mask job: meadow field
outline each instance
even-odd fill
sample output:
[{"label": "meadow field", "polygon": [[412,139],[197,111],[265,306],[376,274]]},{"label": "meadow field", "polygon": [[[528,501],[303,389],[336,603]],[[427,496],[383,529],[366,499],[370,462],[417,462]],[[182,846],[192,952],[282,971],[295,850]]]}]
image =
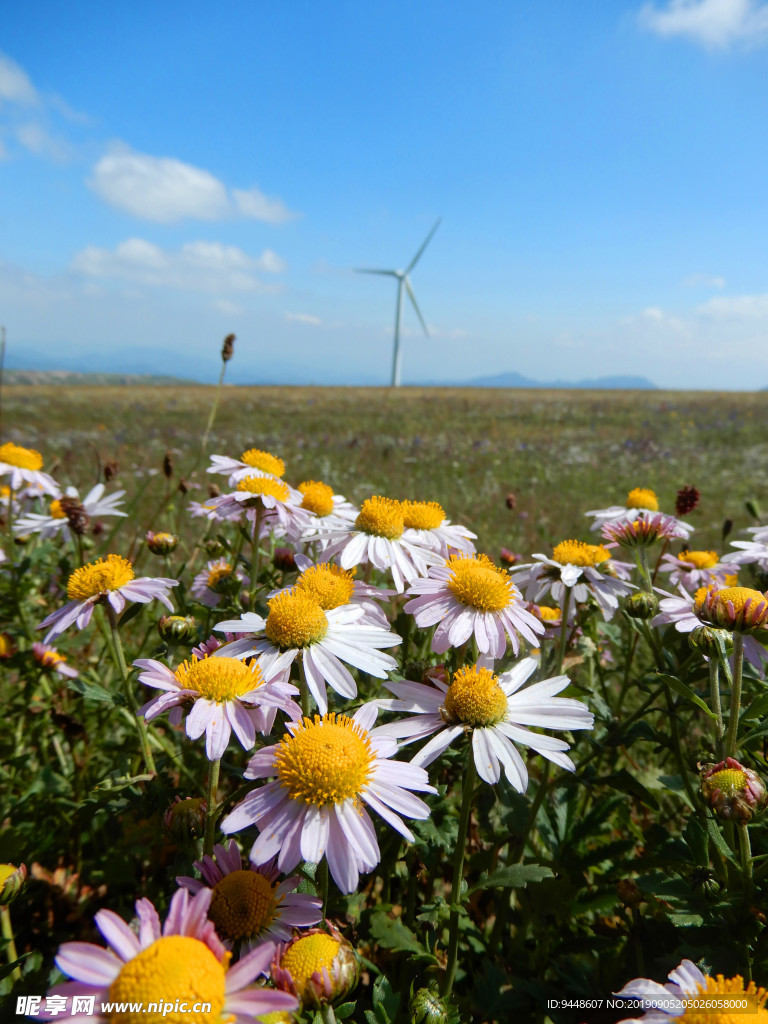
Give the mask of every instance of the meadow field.
[{"label": "meadow field", "polygon": [[[225,387],[205,444],[215,387],[174,386],[5,386],[0,427],[3,537],[0,541],[0,924],[0,1018],[40,1019],[29,1000],[172,998],[214,992],[214,1010],[193,1018],[175,1009],[74,1017],[106,1024],[459,1024],[610,1024],[637,1019],[715,1024],[768,1017],[768,830],[759,815],[766,805],[768,562],[768,513],[768,393]],[[646,1001],[681,963],[685,977],[677,996],[721,999],[707,1017],[686,1006],[669,1016]],[[732,1017],[730,999],[742,998],[754,1017]],[[601,534],[584,513],[606,509]],[[743,561],[721,562],[735,540]],[[149,953],[165,968],[152,976]]]}]

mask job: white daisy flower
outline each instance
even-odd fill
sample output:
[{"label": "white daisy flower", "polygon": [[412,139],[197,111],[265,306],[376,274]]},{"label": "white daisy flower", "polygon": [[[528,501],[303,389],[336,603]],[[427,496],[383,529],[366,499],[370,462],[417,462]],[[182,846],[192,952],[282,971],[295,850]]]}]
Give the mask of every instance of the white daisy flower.
[{"label": "white daisy flower", "polygon": [[433,548],[446,560],[450,554],[459,552],[472,555],[476,552],[473,542],[478,536],[460,524],[452,524],[446,517],[442,505],[433,501],[405,501],[401,502],[406,530],[405,537],[420,545]]},{"label": "white daisy flower", "polygon": [[310,480],[299,483],[297,489],[302,496],[301,507],[313,513],[315,518],[310,521],[301,539],[305,543],[320,541],[325,547],[325,537],[330,533],[348,529],[358,516],[359,510],[342,495],[335,494],[330,486],[320,481]]},{"label": "white daisy flower", "polygon": [[208,562],[205,569],[195,576],[190,587],[190,593],[199,601],[209,607],[215,607],[220,603],[225,595],[237,593],[240,588],[240,584],[245,580],[245,574],[239,569],[235,569],[226,558],[219,558]]},{"label": "white daisy flower", "polygon": [[410,763],[425,767],[432,763],[462,734],[471,733],[474,762],[479,776],[490,785],[499,782],[501,765],[510,783],[521,793],[526,791],[528,780],[527,768],[515,744],[533,749],[562,768],[573,771],[575,766],[565,752],[570,748],[565,741],[533,731],[528,727],[567,730],[593,728],[594,717],[585,704],[575,699],[554,697],[569,685],[570,679],[563,675],[522,687],[538,666],[535,658],[526,658],[498,677],[488,668],[477,665],[464,667],[455,672],[449,685],[438,678],[432,678],[432,686],[409,681],[385,682],[384,686],[396,695],[396,699],[380,699],[375,702],[380,708],[399,713],[411,712],[412,717],[381,726],[379,732],[407,743],[430,736],[434,736],[412,759]]},{"label": "white daisy flower", "polygon": [[21,534],[39,532],[44,540],[59,534],[67,541],[72,537],[71,523],[76,522],[83,527],[77,531],[82,533],[92,519],[102,516],[119,516],[124,517],[128,514],[116,508],[121,504],[125,490],[120,490],[104,497],[104,484],[99,483],[91,489],[81,503],[77,488],[68,487],[64,494],[58,493],[50,503],[48,513],[44,514],[30,512],[18,518],[14,524],[14,532]]},{"label": "white daisy flower", "polygon": [[[768,1021],[768,1012],[765,1008],[768,992],[751,981],[745,986],[742,976],[726,979],[721,973],[714,977],[704,974],[693,962],[685,959],[668,974],[669,983],[664,986],[648,978],[636,978],[614,995],[631,1001],[646,1012],[640,1017],[626,1018],[617,1024],[633,1024],[637,1021],[643,1021],[647,1024],[668,1024],[672,1022],[698,1021],[706,1019],[707,1024],[728,1024],[743,1015],[759,1024]],[[701,998],[710,1004],[704,1009],[690,1008],[688,1000]]]},{"label": "white daisy flower", "polygon": [[237,483],[233,492],[209,500],[206,504],[216,508],[218,513],[227,516],[237,510],[244,512],[251,523],[255,523],[258,514],[261,518],[260,536],[267,530],[296,541],[300,538],[313,518],[313,513],[301,507],[301,494],[276,477],[250,475],[241,478]]},{"label": "white daisy flower", "polygon": [[107,603],[118,616],[123,610],[127,602],[147,603],[157,599],[173,612],[173,606],[168,597],[169,590],[178,585],[178,581],[165,578],[135,577],[131,562],[115,553],[78,568],[69,578],[67,586],[68,603],[48,616],[37,628],[49,628],[43,642],[47,642],[63,632],[74,623],[78,629],[84,629],[89,623],[95,606],[99,603]]},{"label": "white daisy flower", "polygon": [[60,675],[67,678],[76,678],[79,674],[77,670],[67,664],[65,656],[61,654],[52,646],[35,641],[33,642],[31,650],[34,658],[43,669],[55,672]]},{"label": "white daisy flower", "polygon": [[618,599],[635,589],[635,585],[617,578],[611,573],[611,554],[604,546],[587,544],[576,540],[565,540],[555,545],[551,559],[540,552],[532,556],[537,562],[513,567],[510,571],[529,600],[538,604],[545,595],[550,594],[557,605],[562,606],[566,594],[569,590],[575,602],[586,602],[590,596],[594,597],[606,620],[610,619],[618,607]]},{"label": "white daisy flower", "polygon": [[659,566],[660,570],[669,574],[670,585],[682,585],[687,591],[695,591],[700,587],[715,583],[723,586],[727,585],[726,580],[729,574],[729,566],[713,550],[703,551],[685,549],[677,555],[666,553],[662,558]]},{"label": "white daisy flower", "polygon": [[289,872],[302,860],[317,863],[327,856],[330,873],[343,893],[355,891],[360,871],[370,871],[379,863],[380,853],[373,824],[363,804],[367,804],[410,843],[415,840],[399,814],[422,820],[430,816],[427,804],[408,790],[435,793],[423,768],[390,759],[397,750],[397,742],[374,727],[378,709],[372,703],[361,706],[352,718],[331,714],[290,724],[286,736],[276,745],[258,751],[250,760],[244,776],[248,779],[277,778],[250,793],[220,824],[225,835],[256,825],[261,830],[251,851],[251,861],[261,865],[276,856],[279,870]]},{"label": "white daisy flower", "polygon": [[255,448],[244,451],[239,460],[227,456],[211,455],[211,463],[206,472],[228,476],[231,485],[249,476],[267,476],[277,478],[283,477],[286,468],[283,460],[265,451]]},{"label": "white daisy flower", "polygon": [[[296,553],[295,562],[300,573],[293,587],[313,596],[325,611],[348,605],[362,608],[364,613],[361,621],[389,630],[389,620],[377,601],[386,601],[394,595],[394,591],[367,584],[360,580],[354,579],[351,571],[345,570],[333,563],[327,562],[314,563],[304,555]],[[269,598],[294,588],[287,587],[270,592]]]},{"label": "white daisy flower", "polygon": [[263,674],[269,675],[288,668],[297,657],[301,656],[307,685],[323,715],[328,710],[326,682],[344,698],[354,699],[357,694],[357,684],[343,662],[383,680],[396,665],[395,659],[380,650],[401,644],[402,638],[388,629],[372,625],[364,620],[364,608],[347,605],[325,611],[310,593],[296,589],[281,593],[269,600],[269,613],[266,619],[255,613],[244,613],[240,619],[224,621],[215,626],[216,630],[251,635],[226,645],[220,652],[230,657],[244,658],[257,655]]},{"label": "white daisy flower", "polygon": [[398,500],[375,496],[364,501],[354,524],[340,532],[332,532],[327,536],[328,543],[322,556],[326,560],[337,557],[342,568],[349,569],[359,564],[371,564],[380,571],[391,573],[398,593],[403,593],[406,581],[410,583],[427,574],[430,566],[443,565],[445,560],[431,547],[424,546],[407,536],[402,505]]},{"label": "white daisy flower", "polygon": [[0,445],[0,476],[10,475],[10,491],[16,492],[23,488],[25,484],[31,485],[42,493],[55,496],[59,494],[59,488],[54,479],[42,471],[43,461],[42,455],[36,450],[25,448],[10,442]]},{"label": "white daisy flower", "polygon": [[[283,710],[292,720],[300,717],[300,709],[292,699],[299,691],[287,682],[287,673],[282,669],[265,674],[259,665],[227,656],[211,657],[184,662],[174,671],[154,659],[138,659],[133,664],[140,669],[139,682],[165,692],[146,703],[139,711],[148,722],[171,709],[171,724],[180,723],[182,706],[191,705],[186,721],[186,732],[191,740],[197,739],[206,732],[206,755],[210,761],[221,759],[233,731],[245,750],[254,747],[256,731],[266,735],[271,731],[277,709]],[[217,649],[225,656],[228,651],[228,647]]]},{"label": "white daisy flower", "polygon": [[[634,520],[638,518],[649,517],[659,513],[659,504],[658,499],[654,491],[648,488],[635,488],[629,492],[625,506],[611,506],[607,508],[587,511],[585,515],[594,517],[594,522],[591,527],[591,531],[599,531],[606,523],[614,523]],[[687,539],[694,530],[692,525],[668,515],[668,519],[673,520],[677,530],[676,536]]]},{"label": "white daisy flower", "polygon": [[465,555],[451,556],[445,566],[430,569],[428,578],[415,581],[406,595],[411,598],[404,606],[404,610],[412,614],[418,626],[423,628],[438,624],[432,642],[432,651],[443,653],[452,647],[459,647],[474,635],[479,651],[497,660],[505,654],[508,636],[515,654],[519,651],[518,633],[534,647],[539,645],[538,635],[545,633],[543,624],[526,609],[520,593],[506,570],[498,569],[485,554],[474,556]]}]

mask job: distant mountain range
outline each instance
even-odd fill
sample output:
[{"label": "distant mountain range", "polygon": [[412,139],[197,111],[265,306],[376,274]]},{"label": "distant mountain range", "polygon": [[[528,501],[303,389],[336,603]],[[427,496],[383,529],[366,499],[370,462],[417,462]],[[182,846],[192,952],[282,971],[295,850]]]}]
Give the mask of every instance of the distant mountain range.
[{"label": "distant mountain range", "polygon": [[657,389],[657,385],[645,377],[635,376],[613,376],[582,380],[573,382],[559,380],[548,382],[543,382],[527,378],[514,372],[509,372],[493,376],[474,378],[466,382],[465,386],[473,387],[510,388],[581,389],[611,389],[644,390]]}]

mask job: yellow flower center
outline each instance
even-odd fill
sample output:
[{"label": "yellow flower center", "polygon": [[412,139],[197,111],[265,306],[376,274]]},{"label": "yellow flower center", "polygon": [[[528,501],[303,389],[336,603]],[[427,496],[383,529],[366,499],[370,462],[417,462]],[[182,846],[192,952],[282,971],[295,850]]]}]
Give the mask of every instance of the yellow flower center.
[{"label": "yellow flower center", "polygon": [[581,567],[593,567],[602,563],[611,558],[611,553],[601,545],[594,545],[576,540],[566,540],[557,544],[553,550],[553,560],[562,565],[573,565]]},{"label": "yellow flower center", "polygon": [[708,569],[713,567],[717,564],[719,557],[715,551],[692,551],[688,550],[679,554],[678,559],[682,562],[691,563],[698,569]]},{"label": "yellow flower center", "polygon": [[313,721],[305,717],[293,734],[286,735],[279,744],[275,757],[275,765],[280,782],[292,798],[318,806],[340,803],[359,794],[370,777],[375,756],[371,748],[368,734],[348,717],[329,713],[321,717],[316,715]]},{"label": "yellow flower center", "polygon": [[[110,1002],[141,1003],[145,1009],[113,1011],[106,1017],[111,1024],[222,1024],[222,1011],[225,1000],[225,982],[227,958],[221,963],[203,942],[193,937],[172,935],[160,938],[125,964],[108,989]],[[196,1003],[210,1004],[210,1011],[191,1012]],[[185,1005],[185,1011],[175,1009],[176,1000]],[[146,1009],[150,1003],[158,1004],[159,1010]],[[167,1013],[163,1009],[170,1003],[175,1007]]]},{"label": "yellow flower center", "polygon": [[241,492],[246,492],[256,496],[269,495],[284,503],[290,499],[290,492],[287,484],[280,480],[270,477],[262,477],[248,476],[237,483],[236,489]]},{"label": "yellow flower center", "polygon": [[432,501],[427,502],[405,501],[402,504],[405,528],[429,530],[439,527],[446,517],[444,510],[439,503]]},{"label": "yellow flower center", "polygon": [[14,652],[13,643],[10,637],[4,633],[0,633],[0,657],[10,656]]},{"label": "yellow flower center", "polygon": [[561,618],[562,613],[560,608],[556,608],[549,606],[538,605],[537,608],[539,616],[542,621],[555,621]]},{"label": "yellow flower center", "polygon": [[330,976],[332,970],[333,962],[340,949],[339,941],[324,933],[316,933],[297,940],[290,945],[282,956],[280,966],[289,972],[296,988],[297,994],[301,1000],[305,1001],[308,987],[313,975],[321,972],[325,968]]},{"label": "yellow flower center", "polygon": [[182,687],[196,692],[210,701],[223,702],[235,699],[258,688],[263,682],[262,674],[256,663],[247,664],[239,659],[224,657],[209,657],[198,661],[186,661],[178,666],[174,674],[179,683]]},{"label": "yellow flower center", "polygon": [[697,614],[700,612],[709,595],[718,588],[714,583],[697,589],[694,595],[694,609]]},{"label": "yellow flower center", "polygon": [[293,1024],[295,1017],[286,1011],[274,1011],[266,1014],[261,1014],[258,1019],[261,1024]]},{"label": "yellow flower center", "polygon": [[498,679],[489,669],[476,666],[460,668],[454,675],[445,697],[443,708],[448,721],[457,722],[474,727],[493,726],[504,719],[508,706],[507,698],[500,686]]},{"label": "yellow flower center", "polygon": [[[766,989],[756,987],[753,981],[745,988],[742,976],[726,979],[721,974],[715,977],[707,976],[705,984],[699,986],[699,993],[689,999],[711,1005],[691,1006],[682,1016],[674,1018],[677,1024],[742,1024],[746,1019],[753,1024],[768,1024],[768,1011],[764,1008],[768,993]],[[720,1001],[716,1000],[718,996],[723,997]],[[745,999],[748,1009],[744,1006]]]},{"label": "yellow flower center", "polygon": [[308,594],[326,611],[349,603],[354,590],[354,582],[351,573],[334,564],[328,563],[323,563],[307,568],[296,583],[296,591]]},{"label": "yellow flower center", "polygon": [[234,940],[256,937],[269,927],[274,918],[277,905],[275,888],[262,873],[249,870],[236,870],[226,875],[214,886],[209,915],[220,935]]},{"label": "yellow flower center", "polygon": [[659,510],[658,498],[653,490],[645,488],[634,488],[628,494],[626,507],[632,509],[646,509],[655,512]]},{"label": "yellow flower center", "polygon": [[314,596],[297,588],[277,595],[268,602],[270,610],[265,625],[265,635],[282,650],[306,647],[323,639],[328,629],[328,621],[324,611]]},{"label": "yellow flower center", "polygon": [[6,882],[14,873],[17,869],[13,864],[0,864],[0,891]]},{"label": "yellow flower center", "polygon": [[745,772],[738,769],[726,768],[708,777],[706,781],[707,787],[721,790],[728,794],[731,794],[746,788],[748,784],[748,778]]},{"label": "yellow flower center", "polygon": [[299,484],[298,489],[303,496],[301,507],[313,512],[320,517],[324,517],[330,514],[334,509],[333,496],[333,489],[327,484],[317,481],[309,480]]},{"label": "yellow flower center", "polygon": [[4,463],[16,467],[33,471],[38,471],[42,469],[43,463],[42,455],[36,450],[18,446],[11,442],[8,442],[0,446],[0,463]]},{"label": "yellow flower center", "polygon": [[49,513],[52,518],[57,519],[62,519],[66,518],[66,514],[63,509],[60,499],[54,499],[49,506]]},{"label": "yellow flower center", "polygon": [[209,570],[207,578],[207,584],[208,588],[215,591],[216,587],[231,577],[233,569],[231,565],[227,563],[219,563]]},{"label": "yellow flower center", "polygon": [[512,582],[506,571],[496,567],[485,554],[474,556],[451,556],[447,563],[452,575],[447,584],[448,588],[461,603],[485,612],[496,612],[508,607],[514,600],[512,589]]},{"label": "yellow flower center", "polygon": [[277,477],[282,477],[285,472],[285,465],[284,461],[268,452],[253,448],[242,453],[241,461],[247,465]]},{"label": "yellow flower center", "polygon": [[59,653],[53,650],[43,651],[38,658],[39,663],[44,667],[50,668],[62,663],[66,662],[66,658]]},{"label": "yellow flower center", "polygon": [[135,578],[131,562],[117,554],[110,554],[105,558],[78,568],[68,579],[67,593],[70,600],[80,601],[118,589]]},{"label": "yellow flower center", "polygon": [[743,587],[730,587],[719,590],[717,597],[720,603],[724,605],[729,602],[733,604],[735,614],[737,615],[745,606],[747,602],[752,601],[752,611],[760,604],[766,604],[766,598],[764,594],[756,590]]},{"label": "yellow flower center", "polygon": [[356,529],[369,534],[383,537],[393,540],[401,537],[405,528],[402,504],[397,500],[379,496],[374,496],[364,501],[355,523]]}]

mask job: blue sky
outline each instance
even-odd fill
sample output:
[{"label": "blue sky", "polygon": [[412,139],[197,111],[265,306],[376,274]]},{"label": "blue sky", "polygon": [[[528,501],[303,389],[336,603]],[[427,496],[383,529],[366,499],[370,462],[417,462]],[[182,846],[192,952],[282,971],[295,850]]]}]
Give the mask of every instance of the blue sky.
[{"label": "blue sky", "polygon": [[239,336],[231,378],[250,382],[385,383],[389,381],[395,282],[353,274],[353,266],[404,267],[438,217],[444,220],[411,279],[432,337],[425,338],[411,309],[404,314],[403,381],[455,381],[510,371],[545,381],[634,373],[669,387],[749,389],[768,385],[768,208],[764,200],[768,158],[768,3],[751,0],[686,0],[452,4],[442,2],[202,3],[63,4],[33,0],[6,9],[0,39],[0,322],[7,327],[10,364],[145,369],[207,379],[217,376],[220,340],[230,330]]}]

